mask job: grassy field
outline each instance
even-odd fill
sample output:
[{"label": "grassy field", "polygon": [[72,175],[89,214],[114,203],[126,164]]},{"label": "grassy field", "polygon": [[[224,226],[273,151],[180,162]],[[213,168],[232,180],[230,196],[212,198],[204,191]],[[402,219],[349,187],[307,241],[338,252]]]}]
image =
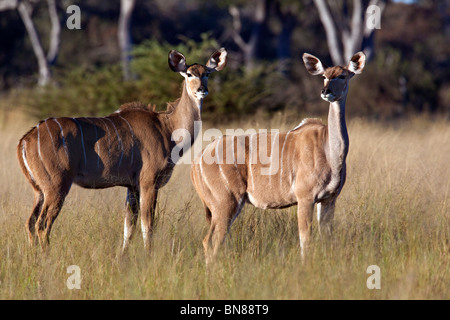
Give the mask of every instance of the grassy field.
[{"label": "grassy field", "polygon": [[[19,138],[34,122],[11,115],[0,129],[0,299],[450,299],[450,265],[450,123],[443,121],[432,121],[419,118],[395,124],[385,125],[354,119],[349,121],[350,146],[347,182],[337,203],[334,236],[328,243],[321,240],[314,220],[312,250],[306,262],[301,261],[297,234],[296,207],[283,210],[258,210],[248,204],[235,222],[217,263],[208,271],[205,266],[201,241],[208,230],[202,207],[189,179],[189,165],[177,166],[170,183],[162,189],[159,196],[157,223],[151,254],[144,252],[140,231],[136,233],[127,256],[120,257],[125,189],[89,190],[73,187],[52,231],[51,248],[46,252],[28,246],[24,224],[31,210],[33,200],[31,189],[18,167],[15,150]],[[273,119],[229,124],[229,128],[245,127],[289,129],[302,120],[281,115]],[[379,265],[381,274],[381,289],[369,290],[366,285],[367,277],[366,268],[371,265]],[[81,273],[81,289],[68,290],[66,282],[70,275],[66,269],[71,265],[79,265]]]}]

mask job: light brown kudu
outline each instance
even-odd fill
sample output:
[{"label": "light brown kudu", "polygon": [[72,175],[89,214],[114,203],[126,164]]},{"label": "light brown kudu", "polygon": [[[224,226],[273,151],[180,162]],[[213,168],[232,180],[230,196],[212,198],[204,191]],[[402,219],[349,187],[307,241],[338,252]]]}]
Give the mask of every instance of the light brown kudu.
[{"label": "light brown kudu", "polygon": [[21,138],[18,144],[17,153],[21,169],[34,190],[34,206],[30,216],[26,223],[26,228],[31,246],[35,240],[35,231],[42,247],[48,245],[51,228],[73,183],[83,187],[96,189],[123,186],[128,188],[126,203],[123,250],[125,250],[136,226],[139,212],[141,216],[141,226],[145,247],[149,248],[154,219],[158,190],[168,182],[175,164],[171,156],[171,151],[178,141],[172,141],[172,133],[176,130],[185,130],[190,133],[190,144],[194,141],[194,121],[200,121],[202,102],[208,93],[207,78],[211,72],[223,70],[227,60],[227,51],[223,47],[212,54],[206,65],[195,64],[187,65],[185,56],[174,50],[169,52],[168,60],[170,68],[185,77],[181,97],[169,105],[167,111],[158,113],[139,103],[124,104],[117,112],[105,117],[77,118],[49,118],[40,122]]},{"label": "light brown kudu", "polygon": [[[362,71],[365,64],[365,55],[360,51],[354,55],[348,65],[344,67],[339,66],[327,67],[317,58],[307,53],[303,54],[303,61],[309,73],[313,75],[322,75],[324,79],[324,86],[320,97],[329,102],[328,126],[316,119],[305,119],[296,127],[288,132],[266,133],[231,136],[223,136],[209,144],[195,161],[191,168],[191,178],[205,208],[210,228],[203,242],[207,263],[214,258],[232,223],[239,214],[246,201],[259,208],[284,208],[297,204],[298,228],[302,257],[309,245],[314,204],[317,204],[317,212],[320,229],[326,233],[331,233],[331,221],[334,215],[335,202],[345,182],[346,176],[346,158],[349,146],[349,142],[345,119],[345,106],[350,78]],[[262,158],[268,159],[263,163]]]}]

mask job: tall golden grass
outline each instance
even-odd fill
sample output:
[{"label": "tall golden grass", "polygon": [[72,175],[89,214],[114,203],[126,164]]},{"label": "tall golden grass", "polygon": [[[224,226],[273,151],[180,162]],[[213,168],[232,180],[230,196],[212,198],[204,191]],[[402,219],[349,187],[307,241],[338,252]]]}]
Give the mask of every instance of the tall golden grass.
[{"label": "tall golden grass", "polygon": [[[151,253],[144,253],[141,234],[137,231],[126,256],[120,257],[125,196],[125,189],[87,190],[74,186],[52,231],[50,249],[46,252],[28,246],[24,224],[31,210],[33,200],[31,189],[19,169],[15,148],[20,137],[34,122],[11,114],[0,130],[0,278],[0,299],[450,299],[450,240],[449,198],[450,184],[450,126],[448,122],[416,118],[393,124],[381,124],[355,119],[349,121],[350,146],[347,181],[337,203],[333,237],[328,242],[321,239],[314,221],[312,250],[304,263],[300,258],[295,207],[282,210],[261,210],[247,205],[233,225],[218,260],[211,269],[206,269],[201,241],[208,230],[203,209],[190,181],[188,165],[178,165],[171,180],[160,192],[156,227]],[[233,123],[223,127],[235,128],[242,127],[289,129],[301,121],[287,114],[267,120],[260,116],[245,123]],[[381,274],[381,289],[367,289],[366,282],[369,275],[366,271],[369,265],[379,265]],[[81,273],[81,289],[70,290],[66,284],[69,265],[79,265]]]}]

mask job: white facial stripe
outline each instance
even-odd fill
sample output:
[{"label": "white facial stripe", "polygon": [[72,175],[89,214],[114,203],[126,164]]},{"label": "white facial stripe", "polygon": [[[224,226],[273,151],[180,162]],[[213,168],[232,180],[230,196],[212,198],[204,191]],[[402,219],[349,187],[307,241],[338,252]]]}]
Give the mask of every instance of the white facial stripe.
[{"label": "white facial stripe", "polygon": [[[196,100],[200,100],[200,104],[198,106],[199,110],[201,111],[202,104],[201,101],[202,100],[207,96],[208,92],[209,91],[203,92],[196,92],[194,94],[191,90],[189,83],[193,80],[200,80],[200,78],[191,74],[190,75],[192,76],[188,76],[188,73],[181,73],[181,74],[185,79],[186,90],[187,90],[189,96],[190,96],[196,99]],[[202,79],[204,79],[207,77],[204,75],[203,74]]]}]

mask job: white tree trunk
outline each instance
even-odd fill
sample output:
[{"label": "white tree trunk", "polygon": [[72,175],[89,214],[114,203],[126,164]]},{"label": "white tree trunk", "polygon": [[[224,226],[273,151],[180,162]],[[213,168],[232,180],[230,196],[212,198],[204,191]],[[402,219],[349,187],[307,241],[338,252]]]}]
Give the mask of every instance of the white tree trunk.
[{"label": "white tree trunk", "polygon": [[[374,29],[369,29],[367,25],[367,8],[371,5],[377,5],[382,13],[385,7],[385,0],[370,0],[367,7],[363,5],[362,0],[353,0],[353,10],[351,18],[346,19],[346,14],[343,15],[338,6],[333,1],[329,7],[325,0],[314,0],[321,21],[325,30],[330,54],[334,64],[339,65],[345,65],[356,51],[364,50],[369,57],[373,50],[373,41],[367,41],[367,48],[362,48],[364,39],[373,39],[373,35]],[[335,10],[333,12],[329,11],[331,7]]]},{"label": "white tree trunk", "polygon": [[50,42],[49,49],[47,55],[47,62],[51,65],[55,63],[59,52],[61,27],[60,22],[57,11],[55,0],[47,0],[49,16],[50,16],[51,27],[50,38]]},{"label": "white tree trunk", "polygon": [[330,54],[333,61],[333,64],[337,65],[341,65],[344,63],[344,59],[342,53],[341,47],[339,42],[338,33],[336,29],[335,23],[332,17],[327,5],[324,0],[313,0],[318,10],[319,17],[323,25],[325,30]]},{"label": "white tree trunk", "polygon": [[131,36],[130,32],[131,18],[132,13],[135,5],[135,0],[121,0],[121,4],[119,21],[118,32],[118,38],[121,55],[121,60],[123,76],[126,81],[132,78],[130,67]]},{"label": "white tree trunk", "polygon": [[46,57],[46,55],[31,16],[32,8],[29,1],[9,0],[0,0],[0,11],[11,10],[17,9],[26,29],[35,55],[38,63],[39,72],[38,85],[43,86],[47,85],[50,82],[51,76],[49,65],[55,62],[59,52],[61,27],[57,12],[56,4],[55,0],[47,0],[49,14],[51,26],[49,51]]},{"label": "white tree trunk", "polygon": [[25,26],[32,45],[33,50],[38,61],[39,73],[38,85],[43,86],[47,85],[49,83],[51,76],[49,66],[41,43],[37,32],[35,26],[31,17],[30,9],[31,9],[28,3],[23,1],[20,1],[17,8],[23,22]]}]

